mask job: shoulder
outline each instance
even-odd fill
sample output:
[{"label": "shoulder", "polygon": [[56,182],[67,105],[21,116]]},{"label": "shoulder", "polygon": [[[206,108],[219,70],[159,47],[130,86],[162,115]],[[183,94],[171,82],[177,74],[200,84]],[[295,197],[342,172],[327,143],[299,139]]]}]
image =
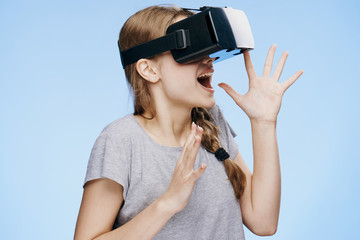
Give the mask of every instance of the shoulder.
[{"label": "shoulder", "polygon": [[113,140],[111,141],[128,140],[133,136],[137,136],[136,135],[138,132],[138,124],[136,124],[136,122],[135,118],[132,113],[127,115],[110,123],[109,124],[105,126],[100,135],[101,136]]},{"label": "shoulder", "polygon": [[223,131],[228,132],[225,130],[229,130],[232,136],[235,137],[237,134],[229,124],[224,116],[224,115],[221,109],[218,105],[214,105],[213,107],[208,109],[209,114],[210,114],[212,119],[215,124],[219,127],[220,131],[225,132]]}]

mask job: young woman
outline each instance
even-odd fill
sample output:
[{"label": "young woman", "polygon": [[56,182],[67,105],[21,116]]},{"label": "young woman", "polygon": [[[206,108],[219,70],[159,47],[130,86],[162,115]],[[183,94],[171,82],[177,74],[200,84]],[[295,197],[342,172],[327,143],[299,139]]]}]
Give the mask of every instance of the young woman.
[{"label": "young woman", "polygon": [[[276,46],[272,45],[269,50],[262,77],[256,74],[251,61],[249,52],[244,53],[245,64],[249,80],[249,91],[244,95],[240,95],[231,87],[224,83],[219,84],[248,116],[251,122],[253,140],[254,162],[254,169],[252,174],[239,153],[234,138],[235,134],[224,118],[219,107],[215,105],[214,90],[211,85],[214,58],[205,57],[196,62],[179,65],[168,51],[148,59],[141,59],[125,68],[126,77],[134,93],[134,113],[113,122],[104,129],[96,141],[90,157],[84,187],[84,192],[75,232],[74,239],[244,239],[243,223],[256,235],[273,235],[277,228],[280,204],[280,170],[278,149],[276,135],[276,122],[283,95],[287,88],[293,84],[304,71],[299,71],[282,83],[278,83],[288,52],[283,53],[272,76],[270,76]],[[174,7],[165,7],[153,6],[140,11],[130,17],[121,29],[119,41],[120,48],[124,50],[164,35],[168,26],[193,14],[186,10]]]}]

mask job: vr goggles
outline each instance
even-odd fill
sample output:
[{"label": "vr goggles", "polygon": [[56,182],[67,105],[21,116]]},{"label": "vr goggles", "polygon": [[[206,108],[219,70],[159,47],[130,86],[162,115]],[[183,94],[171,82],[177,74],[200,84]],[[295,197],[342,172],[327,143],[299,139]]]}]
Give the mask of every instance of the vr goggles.
[{"label": "vr goggles", "polygon": [[208,55],[212,58],[216,58],[215,63],[240,54],[247,50],[252,50],[254,47],[254,42],[250,26],[246,16],[243,11],[227,7],[223,8],[211,7],[202,7],[198,13],[185,19],[170,25],[167,30],[165,36],[146,42],[123,51],[120,48],[120,54],[123,68],[137,61],[142,58],[148,58],[167,51],[171,51],[174,60],[179,63],[188,63],[199,59]]}]

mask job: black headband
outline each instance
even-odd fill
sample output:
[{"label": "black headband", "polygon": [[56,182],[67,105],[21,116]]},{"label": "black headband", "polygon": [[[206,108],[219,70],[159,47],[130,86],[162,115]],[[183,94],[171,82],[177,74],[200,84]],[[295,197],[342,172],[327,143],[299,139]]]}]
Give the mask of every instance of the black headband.
[{"label": "black headband", "polygon": [[179,63],[188,63],[192,61],[200,59],[206,56],[216,59],[215,62],[221,61],[228,58],[240,54],[246,50],[254,48],[254,42],[249,23],[245,14],[240,10],[229,8],[219,8],[206,6],[199,9],[188,9],[191,10],[196,10],[200,12],[173,24],[168,27],[165,36],[152,40],[125,50],[120,49],[119,45],[120,54],[123,68],[138,61],[139,59],[152,57],[163,52],[170,51],[175,61]]}]

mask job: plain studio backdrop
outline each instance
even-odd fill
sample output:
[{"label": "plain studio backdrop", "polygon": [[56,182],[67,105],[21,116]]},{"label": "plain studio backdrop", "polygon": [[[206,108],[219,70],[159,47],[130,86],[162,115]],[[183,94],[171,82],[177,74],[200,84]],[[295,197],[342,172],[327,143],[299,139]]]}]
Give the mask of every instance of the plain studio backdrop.
[{"label": "plain studio backdrop", "polygon": [[[161,1],[31,1],[1,0],[0,5],[0,230],[0,239],[72,239],[83,190],[82,187],[89,155],[95,139],[106,125],[112,121],[132,112],[132,103],[120,61],[117,45],[118,33],[125,20],[136,11],[150,5],[168,3]],[[255,41],[255,48],[251,53],[256,72],[261,75],[268,48],[275,42],[278,46],[275,58],[276,63],[282,52],[288,50],[289,56],[280,81],[284,81],[299,69],[304,69],[305,73],[284,95],[277,128],[282,174],[282,195],[279,225],[276,235],[265,239],[297,240],[310,239],[360,239],[358,228],[360,222],[359,151],[360,145],[359,80],[360,4],[356,1],[287,1],[283,0],[265,1],[207,1],[194,0],[170,2],[183,7],[195,8],[203,6],[227,6],[243,10],[249,19]],[[252,170],[252,149],[250,124],[248,118],[216,84],[222,81],[227,82],[241,93],[245,93],[249,86],[242,55],[216,64],[213,82],[217,104],[222,108],[225,116],[238,135],[236,139],[240,151]],[[246,230],[247,240],[262,239]]]}]

